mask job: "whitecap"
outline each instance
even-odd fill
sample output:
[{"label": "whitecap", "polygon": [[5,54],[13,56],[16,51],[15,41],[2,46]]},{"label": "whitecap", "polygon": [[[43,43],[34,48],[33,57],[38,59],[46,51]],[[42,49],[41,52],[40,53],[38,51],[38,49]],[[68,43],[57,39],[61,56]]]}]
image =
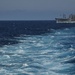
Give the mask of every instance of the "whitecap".
[{"label": "whitecap", "polygon": [[61,32],[57,32],[54,34],[61,34]]},{"label": "whitecap", "polygon": [[25,63],[24,62],[23,67],[25,67],[29,66],[29,65]]},{"label": "whitecap", "polygon": [[19,54],[24,54],[25,52],[26,51],[19,49],[21,50],[16,50],[16,53]]},{"label": "whitecap", "polygon": [[75,49],[71,47],[70,48],[69,47],[70,51],[75,51]]},{"label": "whitecap", "polygon": [[49,37],[54,38],[56,36],[51,36]]},{"label": "whitecap", "polygon": [[5,58],[9,59],[11,57],[8,55],[3,55],[3,58],[7,59]]},{"label": "whitecap", "polygon": [[45,45],[44,44],[38,43],[37,42],[36,47],[40,47]]}]

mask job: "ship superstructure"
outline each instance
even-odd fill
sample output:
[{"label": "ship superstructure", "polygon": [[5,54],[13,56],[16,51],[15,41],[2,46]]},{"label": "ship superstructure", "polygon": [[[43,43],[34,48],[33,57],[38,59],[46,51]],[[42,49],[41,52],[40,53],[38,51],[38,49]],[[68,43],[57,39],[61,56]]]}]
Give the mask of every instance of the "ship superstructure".
[{"label": "ship superstructure", "polygon": [[65,14],[63,17],[64,18],[55,18],[57,24],[58,23],[75,23],[75,15],[72,14],[68,16],[70,17],[66,18]]}]

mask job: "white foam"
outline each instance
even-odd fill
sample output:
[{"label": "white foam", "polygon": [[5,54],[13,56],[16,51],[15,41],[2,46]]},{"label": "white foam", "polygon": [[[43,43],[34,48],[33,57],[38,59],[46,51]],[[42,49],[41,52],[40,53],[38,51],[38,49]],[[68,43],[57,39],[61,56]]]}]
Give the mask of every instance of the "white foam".
[{"label": "white foam", "polygon": [[24,62],[23,67],[25,67],[29,66],[29,65],[25,63]]},{"label": "white foam", "polygon": [[3,55],[3,58],[8,59],[11,57],[8,55]]},{"label": "white foam", "polygon": [[57,32],[54,34],[61,34],[61,32]]},{"label": "white foam", "polygon": [[0,52],[5,53],[5,51],[4,50],[0,50]]},{"label": "white foam", "polygon": [[17,72],[19,73],[17,75],[20,73],[21,75],[21,73],[29,75],[35,75],[33,73],[25,71],[27,70],[25,69],[15,69],[16,73]]},{"label": "white foam", "polygon": [[[66,48],[65,45],[62,44],[63,41],[66,42],[65,40],[65,38],[68,38],[68,37],[75,37],[74,34],[72,36],[70,36],[71,35],[71,32],[70,33],[67,31],[66,30],[63,30],[61,31],[61,30],[56,30],[56,32],[53,33],[50,33],[50,34],[46,34],[46,36],[44,35],[44,36],[42,36],[40,35],[40,36],[38,35],[39,36],[21,37],[17,40],[22,41],[23,43],[18,43],[19,44],[13,45],[13,46],[9,45],[8,46],[7,45],[2,48],[0,48],[0,52],[4,53],[3,55],[0,56],[1,57],[0,59],[1,60],[1,63],[4,63],[5,65],[10,66],[14,65],[15,66],[15,68],[18,68],[18,69],[15,69],[11,71],[11,69],[10,70],[6,68],[6,69],[4,69],[2,70],[2,69],[0,69],[1,74],[2,72],[4,72],[4,74],[6,74],[6,75],[17,75],[23,73],[24,74],[25,73],[25,74],[29,74],[29,75],[38,75],[41,74],[41,75],[66,75],[66,74],[55,73],[58,71],[60,72],[60,70],[63,70],[64,71],[65,69],[70,68],[72,66],[69,64],[67,65],[67,64],[64,64],[62,62],[68,61],[67,60],[71,59],[72,57],[70,54],[68,55],[68,53],[70,53],[70,52],[74,52],[75,49],[74,49],[74,47],[72,46],[70,48]],[[38,68],[35,69],[35,68],[33,68],[30,65],[34,65],[34,66],[43,66],[44,68],[41,69],[39,70]],[[17,59],[16,61],[17,63],[15,63],[13,64],[13,63],[9,63],[10,60],[9,60],[11,58],[11,62],[12,62],[12,58],[14,57],[15,59]],[[20,64],[20,63],[19,64],[17,60],[22,59],[22,60],[25,59],[26,61],[23,61],[23,63]],[[5,53],[9,53],[10,51],[10,50],[12,55],[4,55]],[[21,68],[18,68],[17,66],[21,65],[22,67]],[[37,71],[37,72],[33,72],[33,71]],[[16,57],[18,56],[18,59]],[[11,71],[12,73],[9,72]],[[69,40],[67,39],[67,41]],[[65,50],[64,52],[63,50]],[[73,58],[75,58],[74,56]],[[16,67],[15,65],[17,65]],[[64,39],[64,40],[61,40]],[[26,59],[28,59],[26,60]],[[27,60],[29,60],[27,61]],[[37,64],[37,63],[39,63]],[[17,38],[16,38],[17,39]],[[61,50],[60,50],[61,49]],[[67,50],[68,49],[68,50]],[[22,55],[23,54],[23,55]],[[25,55],[25,56],[24,56]],[[27,55],[27,56],[26,56]],[[24,57],[23,57],[24,56]],[[12,57],[12,58],[11,58]],[[31,61],[30,61],[31,60]],[[45,72],[44,72],[45,71]],[[16,73],[15,73],[16,72]]]},{"label": "white foam", "polygon": [[44,44],[38,43],[34,46],[39,47],[44,46]]},{"label": "white foam", "polygon": [[39,52],[41,52],[41,54],[46,54],[53,51],[49,50],[44,50]]},{"label": "white foam", "polygon": [[49,37],[54,38],[56,36],[51,36]]},{"label": "white foam", "polygon": [[71,47],[70,49],[69,47],[70,51],[75,51],[75,49]]},{"label": "white foam", "polygon": [[21,50],[16,50],[16,53],[19,54],[24,54],[25,52],[26,51],[19,49]]}]

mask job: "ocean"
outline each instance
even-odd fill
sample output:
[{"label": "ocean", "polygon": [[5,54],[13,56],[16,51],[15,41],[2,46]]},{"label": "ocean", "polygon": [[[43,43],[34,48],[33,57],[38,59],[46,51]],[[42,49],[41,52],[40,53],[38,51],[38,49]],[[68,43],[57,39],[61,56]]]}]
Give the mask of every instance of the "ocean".
[{"label": "ocean", "polygon": [[47,21],[43,20],[45,21],[0,21],[0,75],[75,75],[75,24],[56,24],[56,22],[54,21]]}]

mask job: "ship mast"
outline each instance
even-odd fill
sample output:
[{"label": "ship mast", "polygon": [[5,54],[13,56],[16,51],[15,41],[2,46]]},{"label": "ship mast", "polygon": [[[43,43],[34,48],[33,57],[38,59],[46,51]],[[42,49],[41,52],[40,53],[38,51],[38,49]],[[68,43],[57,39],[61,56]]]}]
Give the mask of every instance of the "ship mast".
[{"label": "ship mast", "polygon": [[63,18],[66,19],[66,14],[63,14]]}]

